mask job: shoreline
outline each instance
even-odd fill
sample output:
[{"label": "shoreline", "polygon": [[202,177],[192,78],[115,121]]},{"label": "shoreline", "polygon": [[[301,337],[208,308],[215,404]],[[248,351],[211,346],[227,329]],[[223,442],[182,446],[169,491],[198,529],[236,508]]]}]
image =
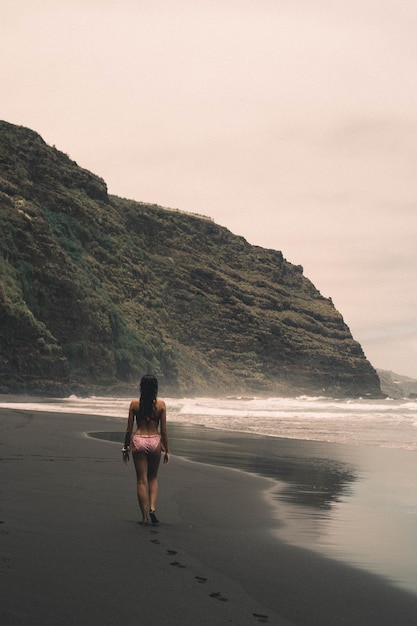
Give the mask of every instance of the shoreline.
[{"label": "shoreline", "polygon": [[[143,620],[187,625],[237,624],[241,626],[259,623],[305,626],[371,626],[414,625],[417,617],[417,597],[388,583],[385,579],[306,549],[289,545],[275,536],[274,529],[289,520],[279,519],[265,503],[265,478],[173,456],[170,466],[161,467],[158,509],[161,525],[142,529],[136,522],[138,517],[133,466],[123,467],[116,445],[104,445],[101,440],[85,436],[85,432],[124,429],[119,419],[99,416],[27,411],[20,409],[0,409],[3,507],[1,512],[2,570],[2,625],[15,626],[31,623],[54,624],[114,624],[137,617],[136,600]],[[164,602],[157,601],[162,591]]]},{"label": "shoreline", "polygon": [[[279,522],[274,532],[279,540],[317,553],[389,579],[397,586],[417,594],[417,567],[412,557],[416,543],[416,507],[410,505],[411,494],[417,493],[417,455],[409,450],[388,449],[355,444],[344,444],[280,438],[266,438],[259,435],[211,429],[205,426],[187,426],[176,423],[169,425],[175,454],[205,465],[240,471],[245,475],[260,477],[265,481],[262,489],[273,518]],[[96,432],[89,435],[115,440],[122,444],[121,432]]]}]

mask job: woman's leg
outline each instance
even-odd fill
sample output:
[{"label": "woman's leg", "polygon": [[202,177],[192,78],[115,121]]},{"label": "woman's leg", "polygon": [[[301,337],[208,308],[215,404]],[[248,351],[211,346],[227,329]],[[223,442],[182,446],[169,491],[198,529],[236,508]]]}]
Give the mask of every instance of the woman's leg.
[{"label": "woman's leg", "polygon": [[155,511],[156,507],[156,502],[158,491],[158,485],[157,476],[160,462],[161,454],[161,445],[159,444],[155,451],[148,454],[147,472],[147,478],[149,494],[149,505],[150,511]]},{"label": "woman's leg", "polygon": [[136,452],[132,454],[133,459],[135,466],[137,478],[137,495],[140,508],[142,515],[142,523],[148,523],[148,510],[147,506],[148,500],[147,458],[148,457],[144,454]]}]

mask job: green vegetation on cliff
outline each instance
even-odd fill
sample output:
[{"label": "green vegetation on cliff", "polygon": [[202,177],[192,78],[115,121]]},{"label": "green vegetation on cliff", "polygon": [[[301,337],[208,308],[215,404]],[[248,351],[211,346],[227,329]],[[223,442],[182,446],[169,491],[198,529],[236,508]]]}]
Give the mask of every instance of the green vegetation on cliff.
[{"label": "green vegetation on cliff", "polygon": [[380,395],[379,378],[330,300],[323,297],[303,274],[302,268],[288,263],[280,252],[254,246],[207,218],[110,196],[103,180],[80,167],[61,152],[49,146],[34,131],[0,121],[0,392],[54,393],[85,392],[111,393],[134,389],[142,374],[151,371],[157,374],[165,391],[173,393],[318,393],[332,395]]}]

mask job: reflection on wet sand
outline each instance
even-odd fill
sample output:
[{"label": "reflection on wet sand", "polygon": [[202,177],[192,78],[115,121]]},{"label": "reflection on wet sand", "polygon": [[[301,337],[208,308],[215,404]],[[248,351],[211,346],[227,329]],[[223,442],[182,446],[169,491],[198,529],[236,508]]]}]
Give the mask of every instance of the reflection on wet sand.
[{"label": "reflection on wet sand", "polygon": [[[171,424],[170,429],[171,447],[175,454],[199,462],[229,467],[280,481],[280,488],[274,492],[274,497],[286,503],[319,509],[323,512],[331,508],[333,504],[349,493],[350,486],[357,478],[353,466],[330,456],[312,456],[314,443],[294,440],[284,440],[277,438],[223,431],[197,426]],[[90,433],[93,436],[123,443],[124,433],[117,432]]]}]

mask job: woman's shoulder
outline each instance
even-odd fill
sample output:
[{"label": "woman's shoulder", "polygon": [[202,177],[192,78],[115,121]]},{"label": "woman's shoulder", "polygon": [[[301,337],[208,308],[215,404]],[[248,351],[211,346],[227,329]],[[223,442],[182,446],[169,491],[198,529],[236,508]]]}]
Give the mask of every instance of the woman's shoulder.
[{"label": "woman's shoulder", "polygon": [[165,401],[159,398],[156,399],[155,408],[158,410],[162,410],[166,408],[166,405]]},{"label": "woman's shoulder", "polygon": [[139,408],[139,399],[135,399],[131,401],[129,408],[131,410],[138,410]]}]

